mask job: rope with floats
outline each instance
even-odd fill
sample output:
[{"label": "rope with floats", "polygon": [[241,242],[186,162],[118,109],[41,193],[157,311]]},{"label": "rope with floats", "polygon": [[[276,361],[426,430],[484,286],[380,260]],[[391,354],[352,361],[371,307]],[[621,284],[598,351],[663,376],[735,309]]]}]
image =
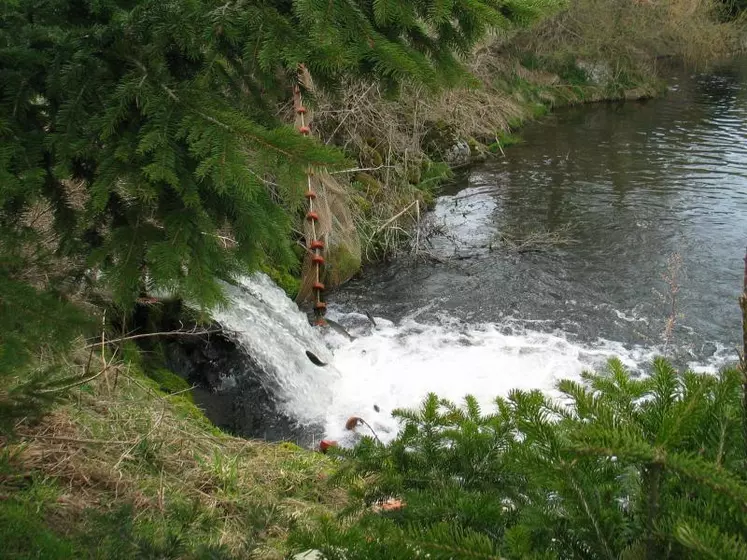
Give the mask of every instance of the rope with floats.
[{"label": "rope with floats", "polygon": [[[322,275],[322,267],[325,262],[322,252],[324,248],[324,241],[317,238],[317,224],[319,217],[314,207],[314,202],[317,196],[312,184],[314,173],[310,167],[307,171],[307,189],[304,195],[308,201],[308,210],[305,219],[310,222],[312,234],[311,239],[307,240],[307,249],[311,254],[311,262],[315,269],[315,281],[312,286],[314,294],[314,305],[315,325],[319,326],[327,324],[324,318],[326,311],[326,304],[322,296],[325,286],[321,281]],[[300,121],[298,132],[304,136],[309,136],[311,131],[309,125],[306,121],[307,110],[304,105],[300,86],[296,84],[293,89],[294,97],[294,107]]]}]

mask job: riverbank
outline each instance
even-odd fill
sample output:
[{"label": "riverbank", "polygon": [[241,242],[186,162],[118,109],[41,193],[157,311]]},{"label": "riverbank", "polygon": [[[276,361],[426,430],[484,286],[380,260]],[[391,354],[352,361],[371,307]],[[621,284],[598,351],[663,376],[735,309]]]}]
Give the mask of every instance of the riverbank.
[{"label": "riverbank", "polygon": [[315,132],[325,142],[337,145],[358,160],[358,168],[347,174],[349,189],[348,204],[361,246],[361,258],[351,258],[343,250],[328,260],[332,285],[350,278],[363,264],[384,260],[413,245],[414,227],[424,209],[431,204],[440,185],[450,179],[454,168],[503,156],[504,148],[521,140],[517,133],[522,125],[560,107],[589,102],[636,100],[660,96],[667,90],[666,71],[676,65],[700,70],[726,54],[740,49],[741,22],[721,20],[718,3],[705,0],[670,0],[655,3],[607,0],[575,0],[527,30],[504,32],[494,36],[474,52],[467,64],[474,80],[465,87],[434,94],[424,88],[405,85],[395,100],[375,85],[357,84],[343,89],[342,97],[321,98],[315,116]]},{"label": "riverbank", "polygon": [[[4,442],[0,456],[0,522],[5,550],[20,558],[121,557],[153,556],[168,557],[283,557],[285,536],[290,528],[304,524],[315,513],[336,511],[344,500],[323,483],[330,464],[322,455],[284,444],[275,445],[230,437],[214,429],[186,397],[187,386],[166,371],[137,371],[135,357],[117,366],[103,365],[100,378],[74,387],[62,404],[36,424],[20,421],[18,439]],[[393,255],[411,239],[411,226],[434,197],[437,185],[450,175],[445,161],[453,156],[481,159],[499,157],[519,125],[558,106],[587,101],[643,97],[661,91],[657,73],[644,73],[660,55],[686,56],[675,49],[647,51],[632,67],[624,49],[637,50],[636,40],[617,40],[615,49],[599,46],[584,48],[545,42],[554,32],[565,40],[578,30],[565,11],[529,33],[498,37],[478,50],[470,65],[479,81],[469,87],[436,95],[407,84],[399,101],[392,101],[377,87],[359,85],[346,91],[346,101],[317,106],[315,132],[357,157],[358,170],[340,176],[350,177],[349,194],[364,259],[371,261]],[[78,378],[88,378],[90,361],[84,356],[76,362]],[[348,261],[339,279],[358,269],[360,262]],[[129,333],[133,326],[121,324],[116,332]],[[603,31],[602,39],[625,36]],[[543,51],[537,44],[556,45]],[[638,24],[624,18],[626,27]],[[607,16],[594,14],[600,22]]]},{"label": "riverbank", "polygon": [[5,558],[42,558],[46,560],[77,558],[284,558],[287,532],[310,523],[317,514],[335,512],[345,501],[340,491],[327,486],[326,477],[333,464],[324,456],[287,443],[273,444],[232,437],[215,428],[192,402],[187,383],[162,369],[157,382],[128,365],[113,365],[97,379],[74,388],[65,402],[35,425],[21,425],[14,440],[0,440],[0,540]]}]

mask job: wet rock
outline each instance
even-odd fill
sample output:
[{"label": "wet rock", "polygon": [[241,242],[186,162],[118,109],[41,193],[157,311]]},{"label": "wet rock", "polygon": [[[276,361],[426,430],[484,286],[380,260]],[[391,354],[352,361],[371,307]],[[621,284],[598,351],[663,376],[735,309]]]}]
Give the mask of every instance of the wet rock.
[{"label": "wet rock", "polygon": [[191,384],[195,403],[213,424],[225,431],[241,437],[266,439],[272,441],[290,440],[305,446],[311,445],[317,432],[313,428],[301,427],[280,411],[272,384],[256,362],[248,355],[226,334],[220,332],[220,325],[200,326],[190,319],[190,313],[179,301],[163,301],[157,306],[139,306],[129,327],[142,332],[167,332],[194,329],[210,331],[210,335],[144,338],[139,341],[146,355],[161,355],[164,361],[158,367],[165,367]]},{"label": "wet rock", "polygon": [[204,339],[191,337],[168,342],[165,346],[166,366],[196,387],[193,391],[195,402],[216,426],[228,432],[241,437],[265,439],[269,441],[294,441],[302,445],[311,445],[315,435],[307,428],[302,428],[278,409],[274,389],[254,360],[246,354],[225,335],[217,334]]},{"label": "wet rock", "polygon": [[444,152],[444,161],[454,167],[468,164],[471,159],[471,152],[469,144],[466,141],[459,139]]}]

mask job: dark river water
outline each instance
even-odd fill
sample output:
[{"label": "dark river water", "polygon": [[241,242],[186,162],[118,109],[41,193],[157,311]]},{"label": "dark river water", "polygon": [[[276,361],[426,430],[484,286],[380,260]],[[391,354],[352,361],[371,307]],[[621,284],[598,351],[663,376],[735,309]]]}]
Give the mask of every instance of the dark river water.
[{"label": "dark river water", "polygon": [[[701,73],[677,72],[670,80],[670,92],[663,98],[641,102],[587,105],[563,110],[521,129],[522,144],[505,149],[505,156],[476,167],[441,196],[429,221],[423,250],[436,258],[415,264],[408,258],[371,270],[332,297],[345,309],[367,309],[396,321],[419,309],[419,320],[426,323],[447,314],[469,323],[535,324],[536,329],[563,333],[579,342],[603,339],[647,347],[659,347],[668,340],[666,351],[679,359],[706,361],[718,354],[728,358],[739,340],[738,298],[747,243],[747,58]],[[667,336],[665,326],[672,313],[670,282],[664,276],[676,279],[675,330]],[[540,242],[517,249],[516,245],[532,239]],[[567,245],[545,244],[559,239]]]}]

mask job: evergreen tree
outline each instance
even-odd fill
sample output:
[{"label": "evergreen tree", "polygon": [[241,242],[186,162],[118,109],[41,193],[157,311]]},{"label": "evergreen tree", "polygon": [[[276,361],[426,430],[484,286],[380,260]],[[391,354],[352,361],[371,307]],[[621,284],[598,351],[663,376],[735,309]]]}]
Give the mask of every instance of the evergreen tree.
[{"label": "evergreen tree", "polygon": [[[4,374],[17,373],[32,357],[66,345],[48,345],[50,336],[69,342],[78,331],[75,310],[64,304],[65,295],[91,285],[126,312],[143,292],[168,292],[208,308],[223,297],[215,280],[243,274],[263,264],[286,270],[298,264],[291,248],[291,228],[300,210],[305,173],[310,169],[345,165],[345,156],[282,124],[277,106],[290,98],[301,64],[306,65],[317,84],[329,88],[352,78],[378,80],[393,88],[404,79],[438,88],[466,77],[459,60],[492,25],[527,20],[543,5],[539,0],[421,0],[410,2],[346,0],[263,0],[0,0],[0,312],[0,365]],[[40,296],[46,303],[37,307],[27,304]]]},{"label": "evergreen tree", "polygon": [[365,76],[394,85],[405,79],[438,87],[466,76],[458,60],[492,25],[526,19],[535,11],[531,2],[486,0],[400,2],[332,0],[267,0],[259,2],[196,0],[3,0],[0,10],[0,211],[3,222],[17,226],[25,210],[41,199],[54,205],[54,223],[60,236],[59,254],[85,256],[79,266],[97,270],[120,304],[129,305],[142,290],[167,290],[209,306],[221,299],[214,279],[245,272],[264,260],[283,267],[294,263],[289,247],[289,214],[298,204],[303,175],[308,168],[341,165],[343,157],[279,123],[276,105],[290,96],[300,64],[306,64],[318,84],[333,86],[346,76]]},{"label": "evergreen tree", "polygon": [[[355,449],[344,452],[335,480],[349,489],[352,505],[344,522],[326,520],[320,530],[295,534],[299,548],[318,548],[326,558],[449,558],[624,559],[747,558],[747,485],[743,473],[744,449],[741,439],[741,377],[737,370],[726,370],[718,375],[676,372],[665,360],[656,360],[650,377],[634,378],[614,359],[605,374],[585,374],[583,382],[562,381],[558,386],[564,406],[538,392],[515,391],[506,399],[496,400],[496,414],[483,414],[471,396],[461,408],[430,395],[419,411],[396,411],[403,430],[386,446],[366,436]],[[381,512],[371,507],[395,496],[404,507]]]}]

